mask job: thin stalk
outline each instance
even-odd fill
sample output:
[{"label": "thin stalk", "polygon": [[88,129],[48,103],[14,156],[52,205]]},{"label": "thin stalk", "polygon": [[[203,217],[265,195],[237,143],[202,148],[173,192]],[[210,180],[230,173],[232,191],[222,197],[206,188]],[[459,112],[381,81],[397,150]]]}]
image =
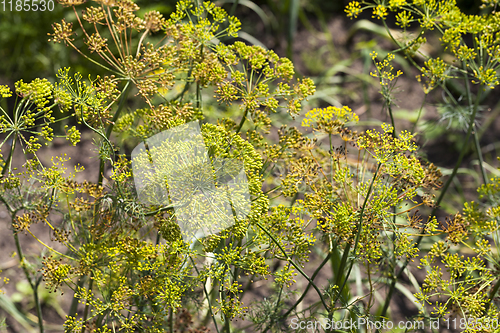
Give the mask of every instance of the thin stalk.
[{"label": "thin stalk", "polygon": [[481,174],[483,182],[483,184],[488,184],[488,182],[485,169],[484,168],[484,162],[478,136],[476,128],[474,123],[473,137],[476,150],[478,156]]},{"label": "thin stalk", "polygon": [[[401,275],[401,274],[406,267],[408,260],[407,260],[401,269],[397,275],[393,277],[389,290],[385,299],[384,305],[380,312],[380,313],[379,317],[383,317],[385,316],[387,311],[390,304],[390,301],[394,292],[396,283],[399,279]],[[378,329],[377,332],[379,332]]]},{"label": "thin stalk", "polygon": [[479,139],[479,141],[493,123],[500,115],[500,102],[498,102],[490,113],[486,120],[482,121],[481,127],[478,131],[478,135]]},{"label": "thin stalk", "polygon": [[427,96],[427,94],[425,94],[420,108],[418,114],[417,118],[415,122],[415,123],[412,128],[411,133],[414,134],[419,120],[421,116],[422,110],[424,106]]},{"label": "thin stalk", "polygon": [[9,149],[9,154],[2,170],[2,176],[4,176],[6,174],[7,170],[11,171],[11,165],[14,152],[16,143],[16,140],[15,135],[12,139],[12,143],[10,151]]},{"label": "thin stalk", "polygon": [[396,138],[395,122],[394,119],[392,109],[390,102],[387,102],[388,113],[389,113],[391,121],[391,124],[393,128],[391,135],[392,133],[393,138]]},{"label": "thin stalk", "polygon": [[[420,37],[424,34],[425,30],[421,29],[418,36],[410,43],[408,45],[402,46],[401,45],[392,34],[385,20],[381,20],[389,36],[392,40],[399,48],[395,50],[394,50],[390,53],[397,53],[405,50],[415,45],[419,37]],[[409,60],[418,68],[417,64],[415,62],[412,57],[408,57]]]},{"label": "thin stalk", "polygon": [[[377,168],[373,176],[361,209],[357,232],[354,245],[354,253],[355,253],[358,245],[361,232],[362,228],[362,222],[365,208],[372,190],[374,183],[379,171],[382,164],[378,162]],[[339,274],[336,279],[336,285],[339,286],[343,279],[342,285],[340,288],[336,298],[333,304],[337,301],[349,278],[354,263],[354,259],[351,263],[344,280],[342,276],[342,274]],[[345,270],[346,266],[347,259],[350,251],[350,244],[347,244],[342,257],[339,272],[343,272]]]},{"label": "thin stalk", "polygon": [[[285,318],[300,304],[305,297],[311,286],[311,282],[310,284],[309,282],[301,296],[290,308],[282,317]],[[325,258],[315,271],[311,277],[311,279],[313,282],[315,278],[319,273],[320,271],[329,260],[330,260],[331,256],[331,251]],[[265,329],[264,332],[266,331]]]},{"label": "thin stalk", "polygon": [[72,43],[70,41],[66,42],[82,56],[91,62],[100,67],[114,74],[120,75],[121,73],[109,68],[106,66],[102,65],[102,63],[98,62],[91,58],[86,55],[80,50]]},{"label": "thin stalk", "polygon": [[146,29],[144,33],[142,35],[139,41],[136,54],[136,60],[138,57],[140,52],[140,48],[142,45],[142,43],[149,32],[149,29]]},{"label": "thin stalk", "polygon": [[241,129],[242,128],[247,116],[248,112],[248,107],[246,107],[243,116],[237,129],[236,128],[236,133],[239,133]]},{"label": "thin stalk", "polygon": [[40,331],[40,333],[44,333],[43,318],[41,307],[41,304],[38,293],[38,288],[40,281],[38,279],[34,286],[33,284],[32,286],[34,294],[34,300],[36,305],[36,309],[38,320]]},{"label": "thin stalk", "polygon": [[[332,139],[332,135],[333,134],[329,133],[329,139],[330,157],[330,183],[333,189],[334,186],[333,177],[334,164],[333,157],[333,150]],[[312,155],[312,152],[311,153]]]},{"label": "thin stalk", "polygon": [[[39,282],[34,283],[30,276],[30,275],[26,266],[25,260],[20,243],[18,236],[14,229],[13,230],[14,238],[17,251],[19,255],[21,266],[30,286],[33,291],[34,299],[36,306],[36,310],[38,319],[38,323],[40,331],[40,333],[44,333],[43,317],[41,309],[41,305],[38,293],[38,286]],[[14,211],[11,218],[13,222],[15,215]]]},{"label": "thin stalk", "polygon": [[[202,102],[202,98],[200,82],[196,82],[196,102],[198,111],[200,111],[201,110],[203,105]],[[199,55],[202,60],[204,59],[203,52],[203,44],[201,44],[200,47],[200,53]]]},{"label": "thin stalk", "polygon": [[239,3],[239,0],[236,0],[234,1],[229,13],[229,16],[234,16],[234,14]]},{"label": "thin stalk", "polygon": [[[222,310],[221,313],[221,317],[223,318],[224,324],[223,328],[223,332],[227,333],[231,333],[230,321],[226,313]],[[221,281],[219,291],[219,296],[221,301],[221,305],[225,303],[225,293],[223,281]],[[225,267],[224,270],[223,276],[225,275],[228,268],[229,267]],[[221,243],[223,243],[222,240]]]},{"label": "thin stalk", "polygon": [[[483,183],[486,184],[488,183],[484,167],[484,163],[481,149],[480,147],[478,134],[476,129],[475,122],[472,122],[473,129],[472,134],[473,132],[473,137],[476,150],[480,164],[480,168],[482,177],[483,179]],[[469,107],[470,109],[472,106],[472,97],[470,89],[470,85],[467,76],[467,70],[465,62],[463,62],[464,77],[464,81],[466,89],[466,94]],[[478,98],[479,100],[479,95]]]},{"label": "thin stalk", "polygon": [[[87,320],[89,309],[89,303],[87,302],[84,310],[83,319],[83,324],[82,328],[81,333],[84,333],[86,328],[85,324]],[[92,292],[93,282],[92,270],[89,277],[89,286],[88,290]]]},{"label": "thin stalk", "polygon": [[289,256],[286,252],[281,245],[271,233],[258,222],[256,220],[254,223],[265,232],[278,247],[280,249],[284,256],[287,261],[288,262],[311,284],[318,294],[320,298],[321,302],[325,308],[325,309],[329,309],[323,297],[322,293],[319,289],[313,282],[311,278],[301,269],[301,267],[296,264]]},{"label": "thin stalk", "polygon": [[[215,316],[212,310],[211,305],[211,301],[207,290],[205,281],[203,284],[203,289],[206,299],[207,297],[209,312],[217,332],[218,333],[220,333]],[[190,255],[189,258],[191,261],[198,275],[199,275],[199,271],[192,257]]]},{"label": "thin stalk", "polygon": [[106,137],[109,139],[111,135],[114,126],[120,115],[124,105],[130,89],[131,88],[130,81],[127,81],[127,82],[121,94],[121,99],[117,110],[113,116],[111,122],[106,131]]}]

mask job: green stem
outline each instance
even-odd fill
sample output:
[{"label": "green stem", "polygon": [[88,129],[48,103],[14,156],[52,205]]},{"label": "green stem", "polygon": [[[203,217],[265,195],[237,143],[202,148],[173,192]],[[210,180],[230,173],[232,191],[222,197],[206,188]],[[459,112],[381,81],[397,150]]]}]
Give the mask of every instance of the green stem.
[{"label": "green stem", "polygon": [[288,262],[310,283],[317,292],[324,307],[328,310],[328,307],[323,297],[322,293],[319,289],[313,282],[311,278],[294,262],[293,261],[286,252],[281,245],[271,233],[258,222],[254,221],[255,224],[265,232],[278,247],[281,251],[285,257],[287,261]]},{"label": "green stem", "polygon": [[[207,299],[209,310],[210,315],[212,318],[212,320],[216,329],[217,333],[220,333],[215,316],[212,310],[211,304],[211,300],[209,296],[208,292],[206,288],[206,280],[203,284],[203,289],[205,296]],[[199,275],[199,271],[192,257],[190,255],[189,258],[193,265],[198,275]]]},{"label": "green stem", "polygon": [[173,310],[171,306],[169,309],[169,332],[172,333],[174,332],[173,315]]},{"label": "green stem", "polygon": [[15,136],[12,138],[12,142],[11,149],[10,149],[8,157],[2,170],[2,176],[4,176],[6,174],[7,170],[11,171],[11,165],[14,152],[16,143],[16,139]]},{"label": "green stem", "polygon": [[385,299],[384,305],[380,312],[380,313],[379,317],[383,317],[385,316],[387,311],[390,304],[390,301],[394,292],[395,288],[395,286],[401,275],[406,265],[404,265],[397,275],[393,277],[389,290]]},{"label": "green stem", "polygon": [[485,120],[481,123],[481,127],[478,131],[478,136],[479,140],[481,139],[483,135],[487,132],[490,127],[496,120],[500,115],[500,102],[498,102]]},{"label": "green stem", "polygon": [[[122,110],[125,104],[126,99],[131,86],[128,80],[126,84],[122,91],[119,105],[114,115],[110,124],[106,130],[105,138],[108,142],[112,132],[115,123],[119,117]],[[103,176],[105,164],[105,160],[101,159],[100,163],[98,179],[98,186],[101,186],[103,181]],[[83,319],[84,324],[87,320],[89,307],[89,303],[87,303],[84,310]],[[97,219],[99,208],[97,202],[94,208],[94,222],[95,224]],[[93,286],[92,272],[91,273],[88,290],[91,291]],[[81,332],[84,333],[85,331],[85,326],[83,326]]]},{"label": "green stem", "polygon": [[421,116],[422,111],[427,97],[427,94],[425,94],[420,108],[418,114],[417,118],[412,128],[411,133],[414,134],[419,120]]},{"label": "green stem", "polygon": [[[474,120],[472,123],[473,129],[472,134],[473,132],[473,137],[476,150],[480,164],[480,168],[482,177],[483,179],[483,183],[486,184],[488,183],[485,170],[484,167],[484,163],[482,153],[480,146],[478,134],[476,128]],[[472,95],[470,89],[470,85],[467,76],[467,68],[465,62],[463,62],[462,65],[464,72],[464,81],[466,88],[466,94],[469,107],[470,109],[472,106]],[[479,95],[478,97],[477,101],[478,99],[479,101]]]},{"label": "green stem", "polygon": [[[227,315],[224,310],[221,310],[221,317],[223,318],[224,324],[223,328],[223,332],[227,333],[231,333],[230,321]],[[225,297],[224,282],[220,281],[219,295],[221,304],[225,304]],[[226,266],[224,269],[223,275],[221,276],[225,276],[228,269],[231,269]],[[221,243],[223,243],[222,240]]]},{"label": "green stem", "polygon": [[385,102],[387,103],[388,112],[390,116],[391,122],[391,124],[393,128],[392,133],[391,133],[393,138],[396,138],[396,134],[395,123],[392,110],[392,107],[389,101]]},{"label": "green stem", "polygon": [[[285,318],[300,304],[305,297],[311,286],[313,286],[309,282],[301,296],[290,308],[282,317]],[[331,257],[331,253],[328,253],[328,254],[321,264],[320,264],[311,277],[311,281],[313,281],[320,271],[324,266],[330,259]],[[266,332],[266,330],[263,331]]]},{"label": "green stem", "polygon": [[[112,131],[122,111],[129,92],[131,85],[129,80],[126,84],[122,91],[119,105],[111,121],[111,122],[106,130],[105,136],[103,136],[101,132],[93,129],[97,134],[101,135],[108,144],[111,150],[114,150],[109,140],[111,136]],[[98,180],[98,186],[101,186],[103,181],[103,176],[105,164],[105,160],[101,158],[100,162]],[[97,216],[98,205],[96,205],[94,211],[94,223]],[[93,128],[85,122],[82,114],[82,119],[88,127]]]},{"label": "green stem", "polygon": [[111,122],[106,131],[106,137],[109,139],[116,122],[118,119],[124,106],[127,97],[131,87],[130,81],[127,81],[127,82],[121,94],[121,99],[118,107],[111,121]]},{"label": "green stem", "polygon": [[[85,331],[86,326],[85,324],[87,320],[89,309],[89,303],[87,302],[84,310],[83,319],[83,324],[82,328],[81,333],[84,333]],[[88,291],[91,292],[93,285],[93,283],[92,272],[90,273],[89,286]]]},{"label": "green stem", "polygon": [[[34,294],[34,298],[36,306],[36,309],[38,320],[40,331],[40,333],[44,333],[43,318],[41,307],[41,303],[39,298],[38,289],[39,284],[40,280],[38,280],[32,287]],[[30,284],[31,286],[31,281]]]},{"label": "green stem", "polygon": [[[75,317],[77,314],[78,299],[75,297],[73,297],[70,308],[69,312],[69,316]],[[77,288],[75,291],[84,286],[84,280],[82,276],[77,283]]]},{"label": "green stem", "polygon": [[[344,272],[340,270],[340,264],[339,266],[340,258],[339,247],[337,241],[330,240],[331,244],[331,251],[330,249],[331,257],[330,261],[331,263],[332,274],[336,279],[339,275],[343,280],[345,277]],[[342,290],[341,294],[345,301],[349,299],[349,294],[348,290],[344,288],[344,290]]]},{"label": "green stem", "polygon": [[242,128],[244,123],[246,119],[247,113],[248,115],[248,108],[245,108],[245,110],[243,116],[237,129],[236,128],[236,133],[239,133]]},{"label": "green stem", "polygon": [[[196,101],[198,112],[202,112],[202,108],[203,106],[202,101],[201,86],[199,81],[197,81],[196,84]],[[200,53],[199,55],[202,61],[204,59],[203,52],[203,44],[201,44],[200,47]]]},{"label": "green stem", "polygon": [[[40,331],[40,333],[44,333],[43,318],[38,291],[38,286],[39,282],[34,283],[30,276],[30,275],[26,266],[25,260],[20,243],[18,235],[13,227],[13,231],[16,248],[19,255],[21,266],[30,286],[31,286],[34,295],[34,299],[36,306],[36,310],[38,319],[38,323]],[[11,216],[12,222],[15,217],[15,211]]]},{"label": "green stem", "polygon": [[[390,53],[397,53],[405,50],[411,47],[417,42],[418,38],[422,36],[426,30],[422,29],[419,33],[419,34],[412,42],[405,46],[401,46],[401,45],[395,38],[392,34],[385,20],[382,20],[384,26],[389,36],[392,40],[399,48],[395,50],[394,50]],[[409,60],[413,62],[414,65],[417,65],[416,64],[411,57],[408,57]],[[418,68],[418,66],[415,66],[416,67]]]},{"label": "green stem", "polygon": [[239,3],[239,0],[234,0],[234,1],[229,13],[229,16],[234,16],[234,14]]},{"label": "green stem", "polygon": [[[347,282],[354,264],[354,260],[352,260],[349,268],[344,279],[341,274],[345,269],[347,260],[350,250],[350,244],[347,244],[342,257],[338,275],[336,279],[336,285],[339,286],[343,279],[344,280],[339,290],[335,300],[332,304],[335,304],[339,297]],[[362,229],[362,223],[365,209],[374,184],[375,180],[382,165],[381,163],[378,163],[377,168],[373,176],[360,212],[360,216],[357,228],[357,232],[353,249],[355,255],[357,248]]]},{"label": "green stem", "polygon": [[230,322],[226,315],[224,313],[224,332],[229,333],[231,332],[230,327]]},{"label": "green stem", "polygon": [[476,128],[474,124],[473,137],[475,146],[479,161],[480,169],[483,181],[483,184],[488,184],[488,182],[486,172],[484,168],[484,162],[482,153]]}]

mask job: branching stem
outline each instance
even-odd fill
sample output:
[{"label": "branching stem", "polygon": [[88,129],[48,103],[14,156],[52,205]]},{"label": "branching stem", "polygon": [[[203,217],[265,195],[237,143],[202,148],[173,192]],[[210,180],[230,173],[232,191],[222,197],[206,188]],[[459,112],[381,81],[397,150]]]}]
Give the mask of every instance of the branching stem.
[{"label": "branching stem", "polygon": [[286,261],[290,263],[305,279],[311,284],[318,294],[320,298],[322,305],[323,303],[324,308],[328,310],[328,307],[323,297],[322,293],[319,289],[313,282],[311,278],[302,270],[302,268],[293,261],[286,252],[281,245],[272,234],[257,221],[253,222],[266,233],[270,238],[278,247],[280,249],[284,256]]}]

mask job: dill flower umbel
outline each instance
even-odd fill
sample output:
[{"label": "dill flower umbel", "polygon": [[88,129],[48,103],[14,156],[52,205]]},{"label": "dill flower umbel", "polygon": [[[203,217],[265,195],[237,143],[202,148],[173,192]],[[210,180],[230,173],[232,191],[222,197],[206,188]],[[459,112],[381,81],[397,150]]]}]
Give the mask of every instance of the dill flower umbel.
[{"label": "dill flower umbel", "polygon": [[345,9],[346,15],[347,13],[347,17],[353,18],[357,18],[357,17],[362,11],[362,9],[360,3],[357,1],[353,1],[349,3]]}]

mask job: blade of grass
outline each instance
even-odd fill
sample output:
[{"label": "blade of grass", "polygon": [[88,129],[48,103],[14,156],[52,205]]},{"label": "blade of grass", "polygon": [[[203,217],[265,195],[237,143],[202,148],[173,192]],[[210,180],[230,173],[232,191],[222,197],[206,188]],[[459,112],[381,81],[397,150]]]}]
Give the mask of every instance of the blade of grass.
[{"label": "blade of grass", "polygon": [[250,44],[259,46],[267,50],[268,48],[261,42],[256,38],[246,32],[242,31],[239,31],[238,33],[238,37],[250,43]]},{"label": "blade of grass", "polygon": [[10,299],[4,294],[0,294],[0,307],[8,313],[14,319],[27,331],[24,332],[34,333],[38,331],[32,326],[37,324],[28,318],[22,313],[21,313]]},{"label": "blade of grass", "polygon": [[254,2],[247,0],[225,0],[220,3],[223,4],[228,3],[232,3],[233,5],[231,8],[229,15],[233,16],[235,12],[236,7],[239,5],[244,6],[248,8],[257,14],[264,24],[265,27],[267,28],[271,27],[275,24],[276,20],[272,20],[266,12],[256,4]]}]

